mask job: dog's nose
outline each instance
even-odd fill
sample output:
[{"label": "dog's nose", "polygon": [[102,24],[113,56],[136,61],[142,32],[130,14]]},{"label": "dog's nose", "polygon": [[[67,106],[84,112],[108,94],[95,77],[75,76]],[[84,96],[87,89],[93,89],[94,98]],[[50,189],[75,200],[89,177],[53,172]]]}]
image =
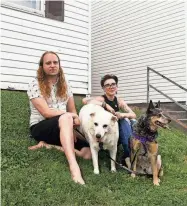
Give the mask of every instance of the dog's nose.
[{"label": "dog's nose", "polygon": [[168,119],[168,123],[172,122],[171,121],[171,119],[170,118],[166,118]]},{"label": "dog's nose", "polygon": [[99,138],[97,139],[101,138],[101,135],[100,134],[96,134],[96,138]]}]

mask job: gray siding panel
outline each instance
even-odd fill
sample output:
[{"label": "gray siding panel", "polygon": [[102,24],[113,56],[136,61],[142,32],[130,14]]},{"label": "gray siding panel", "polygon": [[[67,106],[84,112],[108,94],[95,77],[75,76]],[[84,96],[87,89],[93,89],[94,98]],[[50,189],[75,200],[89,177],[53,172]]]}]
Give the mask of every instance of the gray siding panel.
[{"label": "gray siding panel", "polygon": [[[187,88],[186,77],[187,66],[185,42],[185,6],[184,1],[165,1],[93,1],[91,6],[92,12],[92,93],[93,96],[103,94],[100,85],[100,78],[107,73],[116,74],[119,78],[119,86],[118,95],[130,103],[137,103],[146,102],[147,78],[147,65],[181,85]],[[186,101],[185,93],[168,82],[151,73],[150,76],[150,83],[165,93],[171,95],[176,101]],[[171,101],[151,89],[151,94],[150,98],[154,100]]]},{"label": "gray siding panel", "polygon": [[88,78],[89,56],[89,34],[88,36],[89,28],[89,9],[88,2],[83,4],[83,3],[75,1],[65,1],[65,17],[64,22],[57,21],[46,18],[42,16],[39,16],[23,12],[9,8],[1,7],[1,63],[2,67],[1,72],[1,88],[5,89],[11,87],[20,90],[26,90],[28,82],[35,76],[40,56],[46,51],[53,51],[57,52],[61,60],[61,65],[73,88],[73,92],[79,94],[88,94]]}]

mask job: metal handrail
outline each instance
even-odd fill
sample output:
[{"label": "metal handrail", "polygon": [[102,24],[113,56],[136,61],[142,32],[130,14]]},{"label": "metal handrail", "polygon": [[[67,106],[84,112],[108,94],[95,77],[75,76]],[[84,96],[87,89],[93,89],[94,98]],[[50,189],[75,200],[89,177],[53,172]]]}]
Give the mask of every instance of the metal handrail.
[{"label": "metal handrail", "polygon": [[147,67],[147,104],[149,101],[149,89],[150,87],[154,89],[156,91],[172,101],[180,107],[186,111],[187,111],[187,107],[186,107],[183,105],[179,103],[172,98],[167,95],[159,90],[157,89],[148,82],[150,82],[149,77],[149,70],[153,71],[155,73],[165,79],[177,86],[181,89],[187,92],[187,89],[173,81],[161,74],[153,69],[149,67]]},{"label": "metal handrail", "polygon": [[149,67],[146,68],[149,70],[150,70],[159,75],[165,79],[169,81],[177,86],[187,92],[187,89],[173,81],[161,74],[153,69]]}]

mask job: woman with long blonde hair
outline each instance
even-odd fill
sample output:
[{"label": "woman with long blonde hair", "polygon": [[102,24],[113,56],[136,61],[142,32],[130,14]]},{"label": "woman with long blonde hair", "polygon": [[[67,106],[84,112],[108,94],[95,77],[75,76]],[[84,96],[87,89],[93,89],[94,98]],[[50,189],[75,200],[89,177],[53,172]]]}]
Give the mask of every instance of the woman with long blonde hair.
[{"label": "woman with long blonde hair", "polygon": [[35,140],[39,142],[37,145],[29,147],[30,150],[34,150],[43,147],[49,148],[54,147],[64,152],[67,158],[69,165],[70,171],[73,181],[81,184],[85,184],[84,180],[83,180],[79,166],[76,160],[75,154],[82,157],[86,159],[90,159],[91,155],[89,147],[87,143],[82,140],[74,138],[73,127],[77,126],[80,124],[78,116],[76,110],[73,96],[69,82],[65,78],[65,76],[60,64],[60,60],[58,56],[55,52],[50,51],[44,53],[41,57],[39,63],[39,67],[37,71],[37,77],[33,79],[29,85],[27,93],[29,97],[30,101],[31,116],[30,117],[30,127],[31,135]]}]

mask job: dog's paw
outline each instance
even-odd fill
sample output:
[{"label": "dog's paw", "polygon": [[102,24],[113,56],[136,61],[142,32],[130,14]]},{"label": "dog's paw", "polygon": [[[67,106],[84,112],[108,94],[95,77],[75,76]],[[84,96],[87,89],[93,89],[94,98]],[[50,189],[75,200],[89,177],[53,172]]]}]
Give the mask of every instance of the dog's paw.
[{"label": "dog's paw", "polygon": [[131,173],[131,177],[135,178],[137,176],[133,173]]},{"label": "dog's paw", "polygon": [[116,171],[116,168],[112,168],[111,171],[113,173],[117,172]]},{"label": "dog's paw", "polygon": [[159,182],[159,178],[157,181],[153,181],[153,184],[156,186],[160,186]]},{"label": "dog's paw", "polygon": [[94,174],[99,174],[99,170],[98,169],[94,169]]}]

